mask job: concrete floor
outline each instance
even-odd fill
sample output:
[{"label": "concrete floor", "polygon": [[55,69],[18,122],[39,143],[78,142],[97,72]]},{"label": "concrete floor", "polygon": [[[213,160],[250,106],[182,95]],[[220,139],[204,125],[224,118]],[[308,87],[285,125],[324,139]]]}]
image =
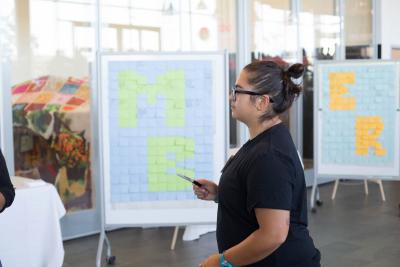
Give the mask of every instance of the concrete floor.
[{"label": "concrete floor", "polygon": [[[322,251],[322,267],[400,267],[400,219],[399,215],[400,191],[400,182],[384,182],[384,186],[387,202],[382,202],[377,184],[369,183],[369,196],[364,195],[363,183],[359,181],[346,181],[340,184],[335,201],[330,199],[333,184],[327,184],[320,187],[323,206],[318,208],[317,213],[309,215],[309,229],[317,247]],[[180,234],[175,251],[170,251],[169,247],[173,233],[172,227],[146,229],[136,228],[127,228],[109,232],[108,235],[111,241],[113,254],[116,258],[115,266],[135,266],[146,267],[169,266],[179,267],[198,266],[199,262],[210,254],[216,252],[215,232],[204,235],[197,241],[181,241],[182,230]],[[95,266],[95,261],[98,242],[98,234],[87,237],[64,242],[65,254],[64,267],[80,267]],[[107,266],[103,258],[101,266]]]}]

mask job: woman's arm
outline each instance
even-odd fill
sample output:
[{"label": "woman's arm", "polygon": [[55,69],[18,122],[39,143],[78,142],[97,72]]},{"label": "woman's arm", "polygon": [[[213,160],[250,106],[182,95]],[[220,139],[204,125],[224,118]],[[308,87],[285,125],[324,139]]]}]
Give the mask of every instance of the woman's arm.
[{"label": "woman's arm", "polygon": [[256,208],[255,213],[260,227],[247,238],[237,245],[224,252],[224,258],[235,266],[247,265],[261,260],[270,255],[274,251],[286,240],[288,233],[290,221],[290,212],[286,210],[281,210],[260,208]]},{"label": "woman's arm", "polygon": [[[260,208],[256,208],[255,212],[259,225],[259,229],[255,231],[239,244],[227,250],[223,253],[226,260],[236,267],[251,264],[261,260],[273,253],[286,239],[288,234],[290,221],[290,212],[287,210],[283,210]],[[200,266],[208,267],[215,266],[219,266],[219,254],[214,254],[201,264]]]},{"label": "woman's arm", "polygon": [[15,195],[14,187],[13,186],[10,179],[5,160],[2,154],[1,149],[0,152],[0,212],[2,212],[5,208],[10,206],[14,199]]}]

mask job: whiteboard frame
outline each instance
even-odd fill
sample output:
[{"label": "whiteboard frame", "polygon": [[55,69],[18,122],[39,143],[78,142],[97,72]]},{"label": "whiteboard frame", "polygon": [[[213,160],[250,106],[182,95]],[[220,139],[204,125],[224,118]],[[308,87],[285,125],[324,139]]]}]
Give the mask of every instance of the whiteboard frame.
[{"label": "whiteboard frame", "polygon": [[[217,207],[215,203],[207,201],[192,200],[197,203],[195,208],[191,207],[185,208],[178,207],[174,208],[151,208],[151,202],[143,202],[144,206],[148,203],[149,208],[134,209],[130,208],[124,209],[122,204],[118,209],[112,209],[110,186],[109,134],[108,91],[104,89],[108,87],[108,63],[115,60],[132,61],[189,60],[211,60],[213,65],[214,83],[213,98],[215,102],[213,108],[216,115],[214,123],[216,132],[214,135],[214,178],[210,178],[217,182],[219,178],[221,169],[226,161],[226,154],[228,146],[228,90],[228,59],[226,51],[222,52],[172,53],[165,52],[147,53],[100,53],[100,79],[98,96],[99,110],[98,118],[100,131],[99,136],[101,190],[104,225],[109,227],[118,226],[142,226],[147,225],[156,226],[170,226],[216,223]],[[170,206],[183,201],[157,201],[157,203],[165,202],[165,204]],[[224,99],[222,103],[218,102]]]},{"label": "whiteboard frame", "polygon": [[[400,62],[385,60],[359,60],[337,61],[328,60],[330,61],[318,61],[315,68],[314,83],[314,165],[315,177],[329,177],[342,178],[361,179],[376,178],[390,180],[396,180],[400,179],[399,156],[400,149],[399,134],[399,125],[400,118],[399,113],[400,99],[399,101],[400,83]],[[395,146],[394,151],[394,166],[390,167],[366,166],[359,166],[353,165],[345,166],[338,164],[323,164],[321,161],[322,138],[321,134],[322,120],[322,107],[320,106],[323,95],[322,89],[320,90],[322,82],[321,76],[322,68],[331,65],[338,66],[361,65],[377,65],[375,64],[386,65],[395,65],[397,69],[396,74],[397,87],[395,90],[395,95],[397,102],[397,111],[395,117],[395,138],[394,142]]]}]

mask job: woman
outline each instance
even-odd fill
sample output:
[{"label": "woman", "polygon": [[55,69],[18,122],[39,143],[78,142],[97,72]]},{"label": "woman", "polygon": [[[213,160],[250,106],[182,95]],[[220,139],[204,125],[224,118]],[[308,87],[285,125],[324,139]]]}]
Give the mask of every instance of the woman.
[{"label": "woman", "polygon": [[[10,177],[7,168],[5,160],[2,154],[1,149],[0,152],[0,212],[1,212],[7,207],[9,207],[12,203],[14,199],[15,193],[14,188],[10,180]],[[1,262],[0,265],[1,267]]]},{"label": "woman", "polygon": [[[4,211],[4,209],[10,206],[14,200],[15,194],[14,188],[10,180],[10,177],[7,168],[5,160],[1,151],[0,149],[0,213]],[[0,267],[2,267],[2,264],[0,260]]]},{"label": "woman", "polygon": [[303,64],[294,64],[286,71],[273,61],[259,61],[247,65],[240,74],[230,96],[232,116],[245,124],[249,128],[250,139],[225,165],[218,185],[206,179],[197,179],[203,186],[193,188],[197,198],[218,201],[217,240],[219,252],[205,259],[199,266],[206,267],[222,266],[303,267],[313,267],[320,266],[320,253],[315,247],[307,229],[307,210],[306,189],[303,169],[288,129],[278,116],[290,108],[295,98],[300,94],[302,87],[292,81],[302,76],[304,69]]}]

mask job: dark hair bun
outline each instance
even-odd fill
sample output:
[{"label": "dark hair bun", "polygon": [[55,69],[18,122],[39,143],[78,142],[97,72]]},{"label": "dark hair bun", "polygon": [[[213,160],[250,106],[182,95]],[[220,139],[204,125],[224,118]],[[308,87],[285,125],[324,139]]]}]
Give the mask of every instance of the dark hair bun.
[{"label": "dark hair bun", "polygon": [[294,98],[298,97],[302,90],[301,81],[300,83],[296,83],[291,79],[297,79],[301,78],[304,72],[304,65],[299,63],[297,63],[292,65],[285,71],[283,71],[283,78],[284,94],[285,99],[289,99],[290,105],[294,100]]},{"label": "dark hair bun", "polygon": [[297,79],[301,77],[303,75],[304,71],[304,65],[299,63],[297,63],[292,65],[286,70],[287,74],[290,78],[294,78]]}]

